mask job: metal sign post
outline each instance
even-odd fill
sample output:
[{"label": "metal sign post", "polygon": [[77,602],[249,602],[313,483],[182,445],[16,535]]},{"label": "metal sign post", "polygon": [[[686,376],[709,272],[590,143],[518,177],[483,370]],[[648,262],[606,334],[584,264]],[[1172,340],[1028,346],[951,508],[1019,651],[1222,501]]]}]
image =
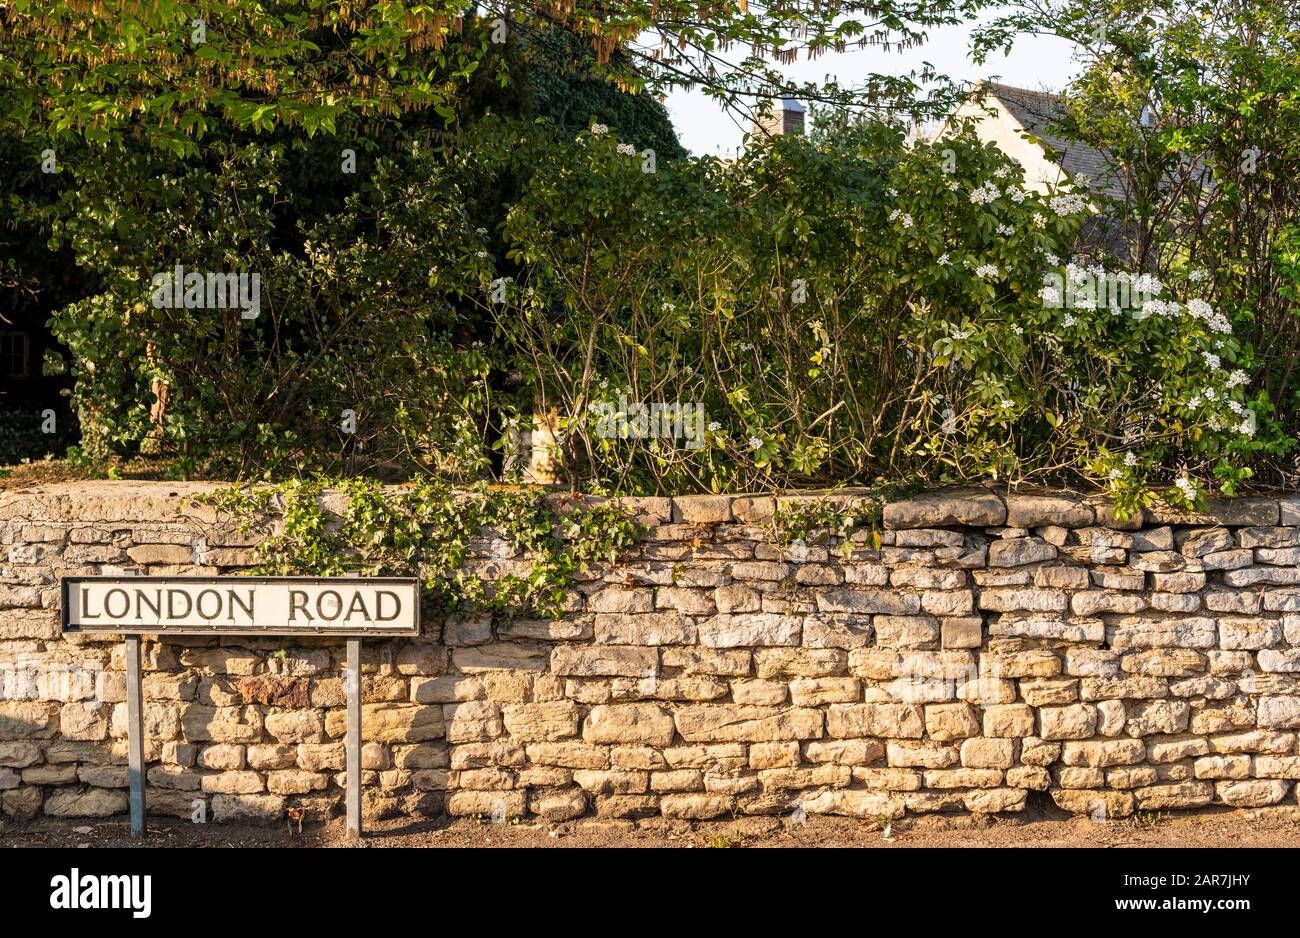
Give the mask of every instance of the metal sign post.
[{"label": "metal sign post", "polygon": [[140,639],[138,635],[130,635],[125,638],[128,723],[128,753],[130,832],[131,837],[143,837],[145,832],[145,783],[144,736]]},{"label": "metal sign post", "polygon": [[349,837],[360,837],[362,821],[361,774],[362,747],[361,730],[361,685],[360,640],[349,639],[347,643],[345,680],[347,697],[346,740],[346,830]]},{"label": "metal sign post", "polygon": [[145,836],[145,746],[140,635],[337,637],[346,639],[346,829],[349,836],[359,837],[362,829],[361,808],[361,640],[365,637],[406,637],[419,635],[419,580],[412,578],[213,577],[163,577],[105,576],[61,579],[63,633],[123,634],[126,646],[130,836]]}]

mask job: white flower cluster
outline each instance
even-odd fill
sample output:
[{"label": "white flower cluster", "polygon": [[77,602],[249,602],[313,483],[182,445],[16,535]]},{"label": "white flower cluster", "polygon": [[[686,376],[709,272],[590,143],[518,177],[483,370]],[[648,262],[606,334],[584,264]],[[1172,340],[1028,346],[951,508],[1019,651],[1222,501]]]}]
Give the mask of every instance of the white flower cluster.
[{"label": "white flower cluster", "polygon": [[999,188],[991,182],[987,182],[970,192],[969,197],[970,202],[974,204],[989,204],[996,200],[1001,194]]},{"label": "white flower cluster", "polygon": [[976,267],[974,271],[976,275],[984,279],[989,279],[999,277],[999,271],[996,265],[990,264],[984,264]]},{"label": "white flower cluster", "polygon": [[[1090,310],[1106,307],[1113,314],[1119,314],[1125,309],[1143,305],[1144,299],[1157,297],[1164,288],[1160,281],[1145,274],[1136,276],[1124,271],[1109,272],[1100,264],[1085,266],[1072,262],[1067,264],[1065,277],[1068,288],[1065,305]],[[1050,281],[1055,275],[1050,272],[1044,276],[1046,281]]]},{"label": "white flower cluster", "polygon": [[1173,318],[1185,312],[1194,319],[1204,322],[1213,332],[1223,335],[1231,334],[1231,325],[1226,316],[1216,311],[1205,301],[1199,298],[1190,300],[1185,307],[1176,301],[1153,298],[1142,303],[1140,319],[1155,316]]},{"label": "white flower cluster", "polygon": [[1096,295],[1090,294],[1076,294],[1070,298],[1070,306],[1079,309],[1097,309],[1097,300]]},{"label": "white flower cluster", "polygon": [[1143,319],[1153,317],[1173,318],[1182,311],[1182,306],[1175,301],[1168,301],[1154,298],[1145,301],[1140,308],[1140,314],[1134,318]]},{"label": "white flower cluster", "polygon": [[1194,501],[1197,495],[1197,488],[1195,483],[1186,476],[1183,476],[1175,481],[1175,485],[1182,493],[1188,501]]},{"label": "white flower cluster", "polygon": [[1085,267],[1072,260],[1066,266],[1066,277],[1071,286],[1081,288],[1088,285],[1092,278],[1105,276],[1106,273],[1103,266],[1099,264],[1089,267]]},{"label": "white flower cluster", "polygon": [[636,154],[636,150],[634,145],[629,143],[620,143],[616,149],[618,154],[627,156]]},{"label": "white flower cluster", "polygon": [[894,209],[889,213],[889,221],[899,221],[905,229],[913,227],[914,222],[911,215],[898,209]]},{"label": "white flower cluster", "polygon": [[1143,273],[1134,277],[1125,272],[1120,275],[1129,278],[1133,291],[1141,295],[1158,297],[1164,291],[1164,284],[1154,275],[1147,273]]},{"label": "white flower cluster", "polygon": [[[1221,413],[1211,413],[1206,418],[1207,425],[1216,432],[1228,429],[1247,437],[1253,437],[1257,429],[1257,416],[1253,410],[1223,394],[1221,405],[1237,419],[1225,419]],[[1207,387],[1201,392],[1192,396],[1187,402],[1190,409],[1197,410],[1205,403],[1212,403],[1220,400],[1220,393],[1213,387]],[[1236,371],[1228,382],[1231,388],[1247,382],[1244,372]],[[1240,380],[1235,380],[1235,375],[1241,375]]]},{"label": "white flower cluster", "polygon": [[1059,216],[1066,216],[1081,213],[1087,208],[1087,201],[1084,196],[1074,193],[1060,193],[1051,197],[1049,204],[1053,212]]},{"label": "white flower cluster", "polygon": [[1221,313],[1216,311],[1205,301],[1199,298],[1190,300],[1187,305],[1187,312],[1195,319],[1203,321],[1215,332],[1222,334],[1231,334],[1231,325],[1226,317]]},{"label": "white flower cluster", "polygon": [[[1153,317],[1171,320],[1184,316],[1205,324],[1209,332],[1222,336],[1232,335],[1231,322],[1201,298],[1190,299],[1185,305],[1170,297],[1163,297],[1167,287],[1153,274],[1109,273],[1100,265],[1086,266],[1072,261],[1066,265],[1064,276],[1050,270],[1046,271],[1039,295],[1046,307],[1093,310],[1104,307],[1117,315],[1127,308],[1136,321]],[[1249,375],[1241,368],[1225,374],[1222,354],[1226,346],[1225,339],[1206,336],[1198,352],[1213,381],[1186,401],[1189,410],[1205,412],[1199,416],[1212,431],[1230,431],[1246,437],[1254,437],[1257,431],[1257,417],[1253,410],[1231,396],[1233,389],[1249,385]],[[1065,328],[1073,327],[1078,319],[1066,311],[1060,321]],[[1137,457],[1131,452],[1124,457],[1124,465],[1136,466]],[[1108,472],[1112,479],[1119,478],[1113,468]],[[1196,494],[1193,487],[1189,499]]]}]

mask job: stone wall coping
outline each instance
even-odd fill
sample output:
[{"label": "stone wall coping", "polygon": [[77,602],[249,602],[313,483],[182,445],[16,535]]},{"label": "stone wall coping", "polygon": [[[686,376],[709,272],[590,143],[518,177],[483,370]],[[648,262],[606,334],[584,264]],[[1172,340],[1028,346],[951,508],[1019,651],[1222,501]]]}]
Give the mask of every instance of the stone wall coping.
[{"label": "stone wall coping", "polygon": [[[1128,531],[1152,525],[1234,526],[1300,526],[1300,494],[1243,497],[1212,501],[1209,513],[1189,512],[1165,506],[1149,506],[1124,521],[1116,518],[1113,504],[1105,495],[1062,492],[1012,492],[989,487],[969,486],[931,490],[884,505],[883,524],[888,530],[938,527],[1077,528],[1099,526]],[[228,487],[231,483],[79,480],[36,484],[0,491],[0,520],[103,522],[160,521],[184,517],[207,524],[218,520],[210,507],[193,503],[192,498]],[[777,507],[823,501],[851,510],[855,503],[872,494],[868,489],[837,490],[616,498],[646,524],[769,524]],[[558,510],[607,502],[607,498],[556,492],[547,495]]]}]

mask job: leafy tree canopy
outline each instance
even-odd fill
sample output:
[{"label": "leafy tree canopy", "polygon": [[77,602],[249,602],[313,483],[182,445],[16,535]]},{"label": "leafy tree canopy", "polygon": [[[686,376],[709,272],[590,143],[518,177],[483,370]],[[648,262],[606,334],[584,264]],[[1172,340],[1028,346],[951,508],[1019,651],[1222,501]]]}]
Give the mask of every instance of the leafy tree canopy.
[{"label": "leafy tree canopy", "polygon": [[458,95],[475,79],[509,83],[509,60],[492,56],[492,47],[516,37],[537,37],[565,29],[590,47],[596,72],[625,89],[662,93],[674,87],[699,86],[736,108],[780,94],[875,108],[942,108],[953,90],[944,83],[922,88],[932,69],[908,76],[869,75],[853,88],[827,83],[790,86],[774,64],[857,47],[897,48],[919,44],[927,28],[964,21],[986,0],[767,0],[750,4],[747,0],[578,0],[563,4],[526,0],[498,11],[457,0],[338,3],[333,0],[230,0],[226,3],[178,0],[9,0],[0,10],[0,121],[53,136],[74,133],[96,143],[136,134],[175,154],[189,153],[218,119],[245,130],[266,131],[281,125],[300,127],[309,135],[335,132],[345,117],[387,118],[430,109],[448,122],[455,120]]}]

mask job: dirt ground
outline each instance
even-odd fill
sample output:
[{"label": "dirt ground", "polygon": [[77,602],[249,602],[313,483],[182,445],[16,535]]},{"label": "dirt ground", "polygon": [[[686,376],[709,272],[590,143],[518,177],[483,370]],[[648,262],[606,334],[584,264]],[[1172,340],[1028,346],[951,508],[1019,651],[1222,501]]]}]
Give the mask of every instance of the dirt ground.
[{"label": "dirt ground", "polygon": [[[1143,814],[1126,820],[1096,821],[1041,810],[1025,816],[996,818],[926,816],[896,821],[885,831],[875,822],[815,816],[796,826],[787,818],[741,818],[729,821],[693,822],[652,819],[637,822],[593,819],[558,824],[464,819],[428,821],[392,820],[369,823],[362,847],[527,847],[666,848],[867,847],[884,849],[982,847],[1300,847],[1300,807],[1277,807],[1257,810]],[[69,847],[136,846],[209,848],[216,847],[357,847],[346,838],[341,820],[298,826],[199,825],[163,818],[150,819],[145,843],[128,838],[125,817],[99,820],[40,819],[28,822],[0,821],[0,847]]]}]

